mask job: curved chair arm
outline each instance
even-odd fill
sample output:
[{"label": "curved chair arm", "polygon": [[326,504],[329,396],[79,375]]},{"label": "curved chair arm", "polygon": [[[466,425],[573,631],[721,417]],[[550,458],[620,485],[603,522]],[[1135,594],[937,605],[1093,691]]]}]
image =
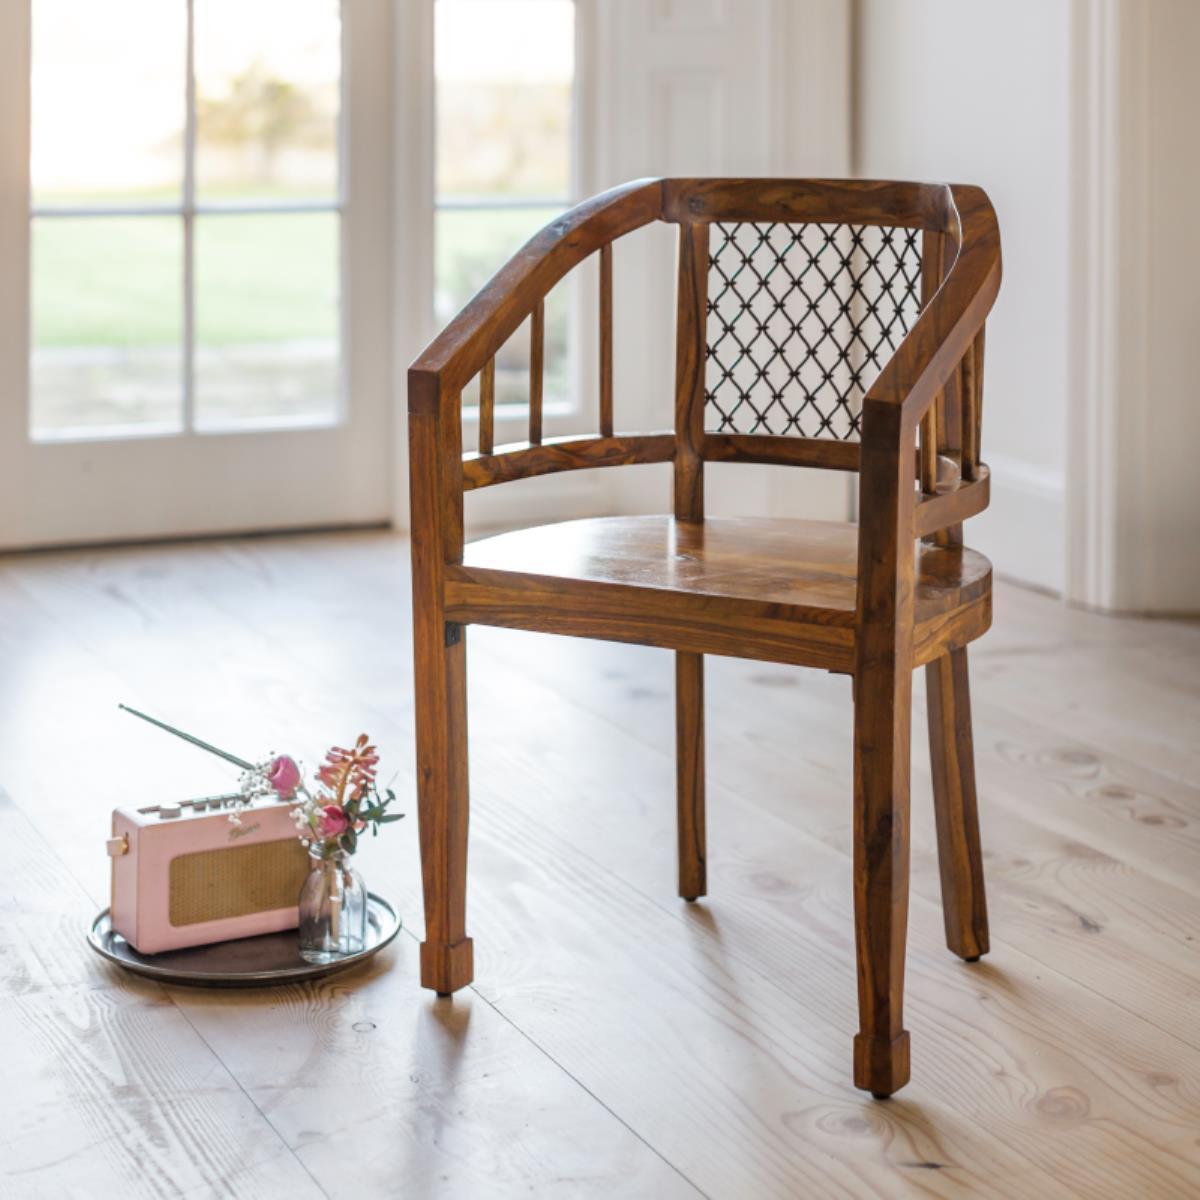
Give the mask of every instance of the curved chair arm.
[{"label": "curved chair arm", "polygon": [[927,536],[982,510],[988,502],[989,481],[986,469],[972,463],[969,485],[956,494],[929,495],[919,504],[914,504],[912,470],[916,455],[916,430],[923,418],[932,423],[931,405],[975,346],[998,292],[1001,278],[1000,238],[996,214],[985,192],[976,186],[948,185],[947,231],[957,242],[957,252],[945,279],[863,398],[859,491],[859,514],[890,512],[893,517],[864,523],[860,548],[864,554],[888,557],[885,545],[874,546],[875,539],[894,536],[881,531],[896,521],[895,532],[905,544],[908,536]]},{"label": "curved chair arm", "polygon": [[[873,681],[859,713],[867,726],[875,715],[891,713],[909,682],[912,658],[914,565],[913,538],[952,528],[947,544],[957,542],[962,534],[953,524],[986,504],[988,483],[986,469],[959,495],[935,496],[917,503],[914,474],[917,426],[926,418],[924,441],[933,422],[925,414],[974,346],[998,292],[1001,273],[999,232],[994,211],[985,193],[977,187],[951,185],[948,230],[958,241],[956,258],[941,285],[864,397],[859,482],[859,543],[858,547],[856,677]],[[896,746],[887,746],[884,757],[898,751]]]},{"label": "curved chair arm", "polygon": [[663,210],[662,180],[640,179],[611,189],[576,206],[538,232],[505,264],[409,367],[409,413],[426,412],[443,405],[456,407],[459,392],[474,377],[561,278],[600,247],[660,218]]},{"label": "curved chair arm", "polygon": [[864,443],[867,437],[865,409],[880,404],[901,406],[905,420],[915,426],[950,378],[985,321],[997,295],[1001,278],[1000,238],[995,212],[985,192],[974,186],[950,185],[950,232],[958,242],[956,257],[944,281],[864,396]]}]

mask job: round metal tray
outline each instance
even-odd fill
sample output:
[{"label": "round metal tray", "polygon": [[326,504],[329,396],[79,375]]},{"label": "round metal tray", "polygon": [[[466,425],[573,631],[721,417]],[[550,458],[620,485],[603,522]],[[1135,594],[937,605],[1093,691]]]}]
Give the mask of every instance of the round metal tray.
[{"label": "round metal tray", "polygon": [[103,909],[94,920],[86,938],[93,951],[124,969],[165,982],[183,985],[229,988],[271,986],[313,979],[346,969],[374,956],[394,939],[403,924],[391,904],[377,895],[369,892],[367,944],[362,952],[327,964],[310,964],[299,957],[297,931],[293,930],[142,956],[111,929],[109,908]]}]

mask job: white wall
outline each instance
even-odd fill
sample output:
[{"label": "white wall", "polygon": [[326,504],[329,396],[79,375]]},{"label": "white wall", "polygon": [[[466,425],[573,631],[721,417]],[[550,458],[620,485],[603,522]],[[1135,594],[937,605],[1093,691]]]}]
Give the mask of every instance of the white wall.
[{"label": "white wall", "polygon": [[1136,433],[1143,451],[1136,465],[1138,479],[1136,520],[1127,522],[1123,537],[1125,555],[1134,564],[1117,599],[1118,606],[1137,610],[1200,612],[1200,470],[1196,467],[1200,440],[1200,220],[1197,215],[1200,178],[1200,4],[1195,0],[1155,0],[1149,5],[1145,51],[1145,239],[1144,377],[1129,398],[1125,425],[1142,426]]},{"label": "white wall", "polygon": [[1064,588],[1066,415],[1070,360],[1068,253],[1071,23],[1069,0],[1011,0],[983,3],[960,0],[858,0],[855,27],[855,172],[861,176],[980,184],[989,192],[1000,219],[1005,279],[988,327],[984,400],[983,455],[993,469],[991,509],[970,524],[970,540],[992,558],[998,573],[1058,591]]},{"label": "white wall", "polygon": [[1074,602],[1117,612],[1200,613],[1200,492],[1193,460],[1200,432],[1196,368],[1200,334],[1200,302],[1195,285],[1200,239],[1194,213],[1200,170],[1196,152],[1200,89],[1194,66],[1200,56],[1200,6],[1192,0],[1074,0],[1074,103],[1072,243],[1072,314],[1075,348],[1070,417],[1068,598]]}]

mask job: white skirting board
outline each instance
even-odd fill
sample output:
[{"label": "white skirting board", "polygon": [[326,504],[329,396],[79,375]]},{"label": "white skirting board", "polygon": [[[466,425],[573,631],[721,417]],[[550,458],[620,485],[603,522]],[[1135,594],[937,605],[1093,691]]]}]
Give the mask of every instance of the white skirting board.
[{"label": "white skirting board", "polygon": [[1065,586],[1066,489],[1065,478],[1060,472],[1003,456],[985,454],[991,473],[991,500],[989,508],[966,525],[965,540],[990,558],[996,575],[1061,595]]}]

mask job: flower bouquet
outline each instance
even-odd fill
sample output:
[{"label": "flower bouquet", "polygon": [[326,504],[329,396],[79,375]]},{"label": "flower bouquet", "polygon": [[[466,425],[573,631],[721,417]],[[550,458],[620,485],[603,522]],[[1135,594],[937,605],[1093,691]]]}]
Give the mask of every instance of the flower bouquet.
[{"label": "flower bouquet", "polygon": [[307,848],[314,865],[301,892],[299,904],[300,954],[307,962],[326,963],[361,951],[365,945],[368,896],[361,877],[348,860],[356,851],[360,834],[369,828],[374,837],[382,825],[402,819],[403,814],[388,812],[396,797],[392,789],[379,790],[376,779],[379,755],[366,734],[360,735],[352,748],[332,747],[315,773],[313,786],[306,785],[300,766],[289,756],[277,756],[242,773],[241,791],[249,804],[256,796],[273,793],[296,804],[292,812],[302,844]]},{"label": "flower bouquet", "polygon": [[[355,853],[359,835],[369,827],[374,837],[382,825],[402,819],[403,814],[387,811],[395,801],[394,791],[386,788],[381,796],[376,780],[379,755],[366,734],[361,734],[351,749],[333,746],[316,772],[313,788],[305,784],[300,766],[288,755],[273,757],[242,772],[240,791],[248,804],[258,797],[273,794],[284,800],[294,800],[293,816],[302,843],[315,858],[326,859]],[[231,813],[231,820],[240,820],[240,808]]]}]

